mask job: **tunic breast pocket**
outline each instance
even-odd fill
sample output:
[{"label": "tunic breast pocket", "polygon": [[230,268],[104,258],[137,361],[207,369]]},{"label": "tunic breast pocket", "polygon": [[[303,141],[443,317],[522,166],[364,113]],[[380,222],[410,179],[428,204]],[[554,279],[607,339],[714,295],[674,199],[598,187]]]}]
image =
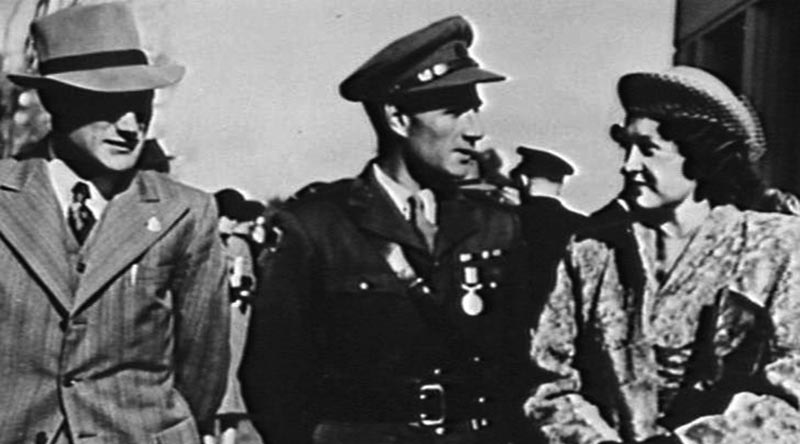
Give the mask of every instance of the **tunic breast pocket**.
[{"label": "tunic breast pocket", "polygon": [[392,273],[361,273],[355,274],[349,273],[343,274],[329,273],[324,280],[327,307],[326,311],[329,321],[347,323],[372,323],[386,321],[400,317],[407,317],[412,307],[405,295],[403,284]]}]

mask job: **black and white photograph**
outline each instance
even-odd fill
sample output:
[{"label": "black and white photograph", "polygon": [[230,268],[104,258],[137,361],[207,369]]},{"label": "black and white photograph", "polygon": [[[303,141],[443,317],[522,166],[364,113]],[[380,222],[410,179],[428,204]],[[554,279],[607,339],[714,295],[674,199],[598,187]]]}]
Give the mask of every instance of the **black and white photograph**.
[{"label": "black and white photograph", "polygon": [[0,440],[0,444],[789,444],[800,443],[800,86],[800,1],[777,0],[0,0]]}]

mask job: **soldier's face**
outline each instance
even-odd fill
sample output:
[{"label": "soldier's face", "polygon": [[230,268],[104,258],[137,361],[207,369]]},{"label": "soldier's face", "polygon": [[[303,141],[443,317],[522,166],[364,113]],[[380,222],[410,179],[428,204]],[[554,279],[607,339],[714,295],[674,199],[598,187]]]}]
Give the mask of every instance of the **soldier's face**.
[{"label": "soldier's face", "polygon": [[477,142],[484,136],[478,108],[459,108],[455,107],[422,112],[409,115],[410,122],[408,134],[409,152],[415,163],[420,163],[434,173],[456,179],[464,178],[474,169],[475,155]]},{"label": "soldier's face", "polygon": [[648,118],[634,118],[628,120],[619,135],[619,143],[625,151],[625,162],[622,169],[625,180],[625,188],[630,202],[641,209],[652,209],[674,207],[687,200],[693,198],[698,183],[684,174],[686,159],[679,151],[676,143],[664,139],[658,132],[659,122]]},{"label": "soldier's face", "polygon": [[101,94],[85,94],[74,108],[72,113],[67,109],[55,117],[59,130],[70,144],[69,153],[62,153],[81,163],[87,168],[99,174],[122,172],[133,169],[141,153],[152,108],[152,92],[135,92],[133,93]]}]

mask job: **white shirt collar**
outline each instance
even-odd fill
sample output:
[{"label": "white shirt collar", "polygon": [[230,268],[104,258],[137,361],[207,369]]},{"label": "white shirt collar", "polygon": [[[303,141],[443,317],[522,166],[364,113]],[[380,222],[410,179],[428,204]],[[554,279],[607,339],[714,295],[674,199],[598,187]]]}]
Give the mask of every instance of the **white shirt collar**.
[{"label": "white shirt collar", "polygon": [[96,219],[99,219],[108,202],[102,195],[92,182],[81,178],[60,159],[53,157],[47,162],[49,175],[53,189],[54,189],[64,217],[67,217],[69,207],[72,202],[72,188],[78,182],[83,182],[88,185],[90,192],[90,198],[86,200],[85,204],[92,212]]},{"label": "white shirt collar", "polygon": [[[375,163],[373,163],[373,172],[378,183],[387,193],[390,197],[392,201],[406,220],[410,220],[411,216],[411,208],[408,201],[411,196],[415,194],[389,176]],[[436,201],[435,196],[431,190],[424,189],[416,193],[423,202],[423,212],[426,219],[433,224],[436,224]]]}]

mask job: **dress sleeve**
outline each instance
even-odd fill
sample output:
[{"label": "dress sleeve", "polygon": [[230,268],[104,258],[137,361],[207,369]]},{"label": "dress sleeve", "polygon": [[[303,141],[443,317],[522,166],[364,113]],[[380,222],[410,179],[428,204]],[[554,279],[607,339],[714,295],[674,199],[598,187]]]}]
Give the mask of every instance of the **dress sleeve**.
[{"label": "dress sleeve", "polygon": [[545,306],[533,336],[531,353],[533,361],[543,370],[552,374],[552,379],[538,386],[525,404],[525,412],[549,443],[595,444],[604,441],[620,441],[619,434],[602,419],[598,409],[580,394],[581,382],[579,372],[574,366],[580,315],[578,303],[581,299],[581,277],[569,253],[558,267],[556,284]]},{"label": "dress sleeve", "polygon": [[800,262],[797,248],[789,249],[788,254],[770,254],[771,248],[763,248],[764,253],[748,270],[749,287],[753,288],[751,299],[762,306],[769,316],[771,336],[765,361],[756,376],[763,379],[766,389],[758,393],[742,392],[735,394],[723,414],[702,417],[680,428],[676,431],[685,443],[721,444],[734,443],[764,443],[787,444],[800,442],[800,413],[797,408],[800,397]]}]

